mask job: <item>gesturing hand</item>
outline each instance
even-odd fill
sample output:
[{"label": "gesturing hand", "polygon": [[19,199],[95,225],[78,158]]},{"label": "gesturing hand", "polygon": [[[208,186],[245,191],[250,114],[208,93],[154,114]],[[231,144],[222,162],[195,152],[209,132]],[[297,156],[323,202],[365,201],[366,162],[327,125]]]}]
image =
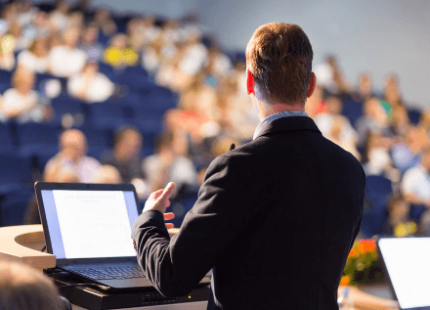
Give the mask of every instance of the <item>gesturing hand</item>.
[{"label": "gesturing hand", "polygon": [[[164,215],[164,219],[165,221],[173,219],[175,215],[171,212],[169,213],[165,213],[166,209],[171,205],[169,199],[173,192],[175,185],[172,181],[163,189],[161,189],[154,192],[149,196],[146,202],[142,213],[149,210],[156,210],[160,212]],[[174,225],[170,223],[166,223],[166,228],[169,229],[174,227]]]}]

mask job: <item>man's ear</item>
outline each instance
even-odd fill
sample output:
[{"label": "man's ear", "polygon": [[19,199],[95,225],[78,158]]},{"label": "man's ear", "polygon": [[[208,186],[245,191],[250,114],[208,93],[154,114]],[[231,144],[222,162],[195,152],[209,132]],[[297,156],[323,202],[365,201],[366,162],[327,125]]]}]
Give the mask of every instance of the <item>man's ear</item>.
[{"label": "man's ear", "polygon": [[254,84],[253,77],[250,71],[247,68],[247,74],[246,83],[247,93],[248,95],[253,94],[254,94]]},{"label": "man's ear", "polygon": [[311,97],[314,92],[314,91],[316,87],[316,76],[313,71],[310,78],[310,81],[307,92],[306,94],[307,98]]}]

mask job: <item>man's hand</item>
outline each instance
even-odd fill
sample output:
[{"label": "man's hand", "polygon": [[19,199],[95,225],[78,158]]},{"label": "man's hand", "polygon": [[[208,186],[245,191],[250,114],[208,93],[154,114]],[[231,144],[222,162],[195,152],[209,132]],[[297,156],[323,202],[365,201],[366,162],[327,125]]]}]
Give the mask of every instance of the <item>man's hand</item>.
[{"label": "man's hand", "polygon": [[[149,210],[156,210],[160,212],[164,215],[164,221],[173,219],[175,215],[171,212],[169,213],[165,213],[166,209],[171,205],[169,199],[173,192],[175,185],[173,182],[169,182],[165,188],[154,192],[149,196],[146,202],[142,213]],[[166,228],[169,229],[174,227],[174,225],[170,223],[166,223]]]}]

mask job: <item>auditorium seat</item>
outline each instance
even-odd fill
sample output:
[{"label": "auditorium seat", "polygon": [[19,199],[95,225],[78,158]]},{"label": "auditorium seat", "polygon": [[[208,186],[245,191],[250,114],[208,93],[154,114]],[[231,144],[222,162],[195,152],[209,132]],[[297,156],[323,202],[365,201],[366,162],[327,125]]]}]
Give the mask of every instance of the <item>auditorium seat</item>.
[{"label": "auditorium seat", "polygon": [[100,159],[103,153],[108,150],[112,149],[112,140],[111,135],[112,137],[111,131],[89,127],[83,127],[79,129],[81,129],[85,135],[87,140],[88,148],[87,153],[88,155],[97,159]]},{"label": "auditorium seat", "polygon": [[28,123],[17,126],[17,137],[19,144],[19,153],[23,156],[29,156],[36,160],[37,166],[41,172],[48,159],[55,155],[58,151],[58,144],[59,132],[55,125],[46,123]]},{"label": "auditorium seat", "polygon": [[0,195],[16,189],[20,187],[22,183],[27,183],[32,182],[32,177],[31,156],[24,156],[13,154],[0,154]]},{"label": "auditorium seat", "polygon": [[341,114],[345,116],[350,121],[351,125],[355,126],[357,121],[363,114],[363,104],[359,102],[357,102],[353,100],[345,100],[347,101],[343,102],[343,106]]},{"label": "auditorium seat", "polygon": [[384,224],[388,217],[387,205],[389,198],[392,193],[392,186],[391,181],[382,176],[371,175],[366,177],[365,200],[366,200],[364,213],[362,221],[361,230],[365,238],[370,238],[376,234],[381,234]]},{"label": "auditorium seat", "polygon": [[83,115],[83,110],[82,108],[83,102],[67,95],[60,95],[59,97],[52,99],[51,104],[54,111],[54,118],[53,122],[56,124],[61,124],[62,119],[64,115],[68,114],[74,117],[78,115]]},{"label": "auditorium seat", "polygon": [[16,151],[16,146],[14,145],[14,141],[11,129],[9,125],[11,125],[8,123],[0,123],[0,153],[12,153]]},{"label": "auditorium seat", "polygon": [[421,111],[420,111],[416,109],[408,109],[407,113],[411,123],[415,125],[417,125],[419,122],[421,118]]},{"label": "auditorium seat", "polygon": [[34,190],[30,183],[26,186],[22,186],[14,190],[3,195],[1,199],[1,205],[0,212],[1,216],[0,222],[0,226],[12,226],[19,225],[23,224],[23,220],[25,212],[30,201],[34,194]]},{"label": "auditorium seat", "polygon": [[90,104],[89,109],[89,114],[87,120],[90,125],[100,129],[107,129],[114,130],[118,127],[125,124],[126,122],[123,109],[121,105],[117,103],[110,101],[106,101],[106,102]]}]

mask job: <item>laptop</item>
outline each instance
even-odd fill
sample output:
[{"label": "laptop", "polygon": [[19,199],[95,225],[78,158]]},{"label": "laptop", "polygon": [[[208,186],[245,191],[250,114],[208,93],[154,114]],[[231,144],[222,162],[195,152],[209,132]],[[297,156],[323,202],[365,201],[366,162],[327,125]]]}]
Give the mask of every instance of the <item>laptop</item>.
[{"label": "laptop", "polygon": [[407,310],[413,310],[430,309],[430,237],[424,237],[388,238],[381,237],[377,242],[379,252],[386,276],[389,278],[392,290],[400,305],[400,309]]},{"label": "laptop", "polygon": [[[35,188],[38,205],[45,236],[47,252],[56,255],[56,266],[73,274],[99,284],[108,289],[128,289],[154,287],[145,277],[142,270],[137,261],[137,256],[131,237],[132,226],[138,217],[137,196],[133,184],[81,184],[36,182]],[[204,278],[200,283],[209,283],[210,279]]]}]

